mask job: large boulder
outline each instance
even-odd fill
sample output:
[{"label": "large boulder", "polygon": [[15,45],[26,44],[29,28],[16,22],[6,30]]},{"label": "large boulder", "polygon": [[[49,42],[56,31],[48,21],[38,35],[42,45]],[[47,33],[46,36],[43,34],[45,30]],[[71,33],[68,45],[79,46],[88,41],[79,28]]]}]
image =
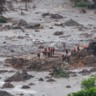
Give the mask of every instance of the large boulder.
[{"label": "large boulder", "polygon": [[31,87],[27,85],[23,85],[22,88],[23,89],[29,89]]},{"label": "large boulder", "polygon": [[23,81],[31,79],[33,76],[29,75],[26,71],[23,70],[21,74],[19,71],[15,72],[17,73],[12,76],[7,78],[5,81],[6,82],[19,81]]},{"label": "large boulder", "polygon": [[25,26],[29,24],[24,20],[22,18],[20,21],[19,19],[18,25],[21,26]]},{"label": "large boulder", "polygon": [[53,19],[62,19],[64,17],[58,14],[50,14],[50,17]]},{"label": "large boulder", "polygon": [[79,23],[72,19],[69,20],[64,23],[64,25],[69,26],[81,26],[81,24],[79,24]]},{"label": "large boulder", "polygon": [[96,65],[95,62],[96,64],[96,57],[92,55],[90,56],[88,56],[83,59],[83,63],[88,66],[92,66]]},{"label": "large boulder", "polygon": [[63,35],[63,32],[61,31],[58,31],[54,32],[54,35]]},{"label": "large boulder", "polygon": [[1,91],[0,89],[0,96],[14,96],[9,93],[5,91]]},{"label": "large boulder", "polygon": [[8,83],[4,83],[2,87],[3,88],[14,88],[14,87],[11,83],[7,82]]},{"label": "large boulder", "polygon": [[10,27],[13,29],[21,29],[21,26],[25,26],[24,27],[28,25],[28,23],[24,20],[22,19],[18,21],[14,21],[13,25]]}]

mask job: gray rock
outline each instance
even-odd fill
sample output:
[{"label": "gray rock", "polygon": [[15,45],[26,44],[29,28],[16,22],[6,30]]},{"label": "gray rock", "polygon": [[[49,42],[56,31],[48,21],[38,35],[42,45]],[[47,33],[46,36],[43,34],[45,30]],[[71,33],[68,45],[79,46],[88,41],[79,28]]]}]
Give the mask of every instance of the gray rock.
[{"label": "gray rock", "polygon": [[29,24],[25,26],[27,29],[37,29],[41,28],[41,24],[37,23],[32,23],[34,24]]},{"label": "gray rock", "polygon": [[2,87],[3,88],[14,88],[14,87],[11,83],[7,82],[8,83],[4,83]]},{"label": "gray rock", "polygon": [[14,76],[8,77],[9,78],[5,79],[5,83],[6,82],[19,81],[22,81],[31,79],[33,77],[31,75],[27,75],[29,74],[25,71],[21,71],[23,72],[21,74],[18,70],[16,73],[17,74],[12,75]]},{"label": "gray rock", "polygon": [[58,14],[50,14],[50,17],[53,19],[62,19],[64,17]]},{"label": "gray rock", "polygon": [[95,62],[96,64],[96,57],[92,55],[90,56],[88,56],[84,58],[83,62],[85,65],[89,65],[90,66],[94,65]]},{"label": "gray rock", "polygon": [[63,35],[63,32],[61,31],[57,31],[53,34],[56,35]]},{"label": "gray rock", "polygon": [[1,91],[0,89],[0,96],[14,96],[9,93],[5,91]]},{"label": "gray rock", "polygon": [[28,89],[31,88],[27,85],[24,85],[23,84],[22,89]]},{"label": "gray rock", "polygon": [[64,23],[64,25],[69,26],[80,26],[82,25],[72,19],[69,20]]}]

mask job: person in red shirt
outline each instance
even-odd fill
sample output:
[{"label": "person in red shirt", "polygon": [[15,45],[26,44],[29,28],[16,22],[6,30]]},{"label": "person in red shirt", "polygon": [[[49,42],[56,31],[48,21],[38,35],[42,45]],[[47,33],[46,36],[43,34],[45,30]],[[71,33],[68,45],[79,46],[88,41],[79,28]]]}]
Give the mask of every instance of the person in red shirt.
[{"label": "person in red shirt", "polygon": [[70,60],[70,55],[67,54],[66,57],[66,61],[69,62]]},{"label": "person in red shirt", "polygon": [[81,55],[81,52],[79,50],[78,52],[78,56],[80,59]]},{"label": "person in red shirt", "polygon": [[44,48],[43,55],[45,55],[46,57],[47,53],[47,48]]}]

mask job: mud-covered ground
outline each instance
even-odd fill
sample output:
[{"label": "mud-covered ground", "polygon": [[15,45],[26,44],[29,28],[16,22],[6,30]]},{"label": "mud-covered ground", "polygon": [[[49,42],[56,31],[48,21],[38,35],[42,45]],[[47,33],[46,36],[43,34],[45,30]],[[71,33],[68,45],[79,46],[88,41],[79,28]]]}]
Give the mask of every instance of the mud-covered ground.
[{"label": "mud-covered ground", "polygon": [[[96,18],[95,10],[91,10],[85,9],[87,13],[82,13],[82,11],[80,8],[76,8],[72,7],[70,2],[69,1],[69,0],[33,0],[33,2],[29,3],[28,6],[28,11],[25,11],[25,5],[24,3],[20,3],[12,2],[13,6],[12,8],[7,7],[9,3],[6,5],[7,11],[2,15],[9,19],[7,24],[0,24],[0,75],[1,79],[0,80],[0,89],[2,90],[8,91],[10,93],[15,96],[21,96],[22,94],[25,96],[66,96],[68,93],[80,90],[80,86],[81,80],[88,77],[94,73],[89,74],[85,75],[84,76],[80,74],[75,77],[71,76],[70,78],[56,78],[50,77],[49,72],[50,71],[44,72],[28,71],[29,74],[35,76],[35,77],[28,80],[27,81],[13,82],[12,83],[14,86],[14,88],[4,88],[2,89],[2,87],[6,78],[11,76],[17,72],[15,71],[23,71],[20,69],[14,69],[10,66],[5,66],[6,64],[5,60],[6,58],[15,57],[20,57],[26,56],[30,58],[30,54],[32,56],[36,56],[36,53],[38,49],[42,49],[43,47],[54,46],[58,51],[59,49],[61,55],[63,50],[66,48],[71,49],[73,48],[78,44],[82,50],[82,45],[86,45],[90,42],[96,39]],[[24,89],[20,88],[24,85],[27,85],[31,88],[27,89]],[[80,67],[79,69],[71,70],[76,72],[77,73],[83,69]],[[48,78],[49,80],[50,78],[55,80],[55,82],[48,82]],[[36,24],[40,24],[40,26],[35,26],[34,28],[34,23]],[[38,80],[43,77],[43,80]],[[88,67],[89,70],[92,67]],[[87,68],[85,67],[84,67],[85,70]],[[67,87],[70,86],[70,88]]]}]

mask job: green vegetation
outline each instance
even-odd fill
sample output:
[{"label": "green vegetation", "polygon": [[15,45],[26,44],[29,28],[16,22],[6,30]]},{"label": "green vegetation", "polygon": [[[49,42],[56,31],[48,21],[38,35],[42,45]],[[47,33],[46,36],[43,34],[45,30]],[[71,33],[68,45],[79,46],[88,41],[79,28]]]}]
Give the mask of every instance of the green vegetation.
[{"label": "green vegetation", "polygon": [[7,19],[5,17],[1,16],[0,17],[0,23],[7,23]]},{"label": "green vegetation", "polygon": [[82,81],[81,86],[82,88],[87,89],[94,87],[96,87],[95,85],[96,81],[96,77],[92,77],[87,79],[86,79]]},{"label": "green vegetation", "polygon": [[79,91],[75,93],[75,92],[68,95],[69,96],[96,96],[96,88],[89,88],[91,89],[83,90]]},{"label": "green vegetation", "polygon": [[69,77],[68,72],[67,74],[66,70],[61,69],[61,68],[54,70],[52,74],[53,76],[58,78],[63,77]]},{"label": "green vegetation", "polygon": [[74,0],[75,7],[88,7],[89,3],[88,1],[84,0]]},{"label": "green vegetation", "polygon": [[83,88],[83,90],[76,92],[74,92],[67,95],[69,96],[96,96],[96,84],[95,86],[96,81],[96,77],[90,77],[90,78],[83,80],[81,84],[81,88]]}]

